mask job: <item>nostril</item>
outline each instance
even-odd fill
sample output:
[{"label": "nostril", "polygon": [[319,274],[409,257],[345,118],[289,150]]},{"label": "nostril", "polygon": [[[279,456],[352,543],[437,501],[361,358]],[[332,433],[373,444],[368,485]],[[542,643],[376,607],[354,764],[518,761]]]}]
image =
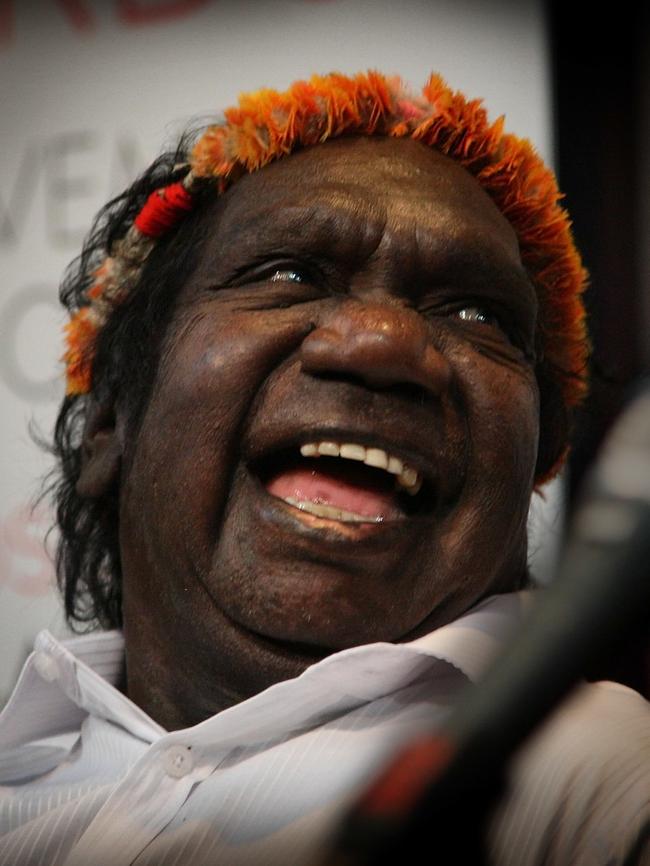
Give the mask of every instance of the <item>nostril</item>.
[{"label": "nostril", "polygon": [[382,383],[378,381],[370,382],[367,376],[341,371],[311,370],[307,372],[324,381],[329,381],[339,383],[347,383],[352,386],[366,388],[370,387],[374,390],[379,391],[385,396],[414,405],[426,405],[432,398],[431,391],[417,384],[409,382],[386,382]]}]

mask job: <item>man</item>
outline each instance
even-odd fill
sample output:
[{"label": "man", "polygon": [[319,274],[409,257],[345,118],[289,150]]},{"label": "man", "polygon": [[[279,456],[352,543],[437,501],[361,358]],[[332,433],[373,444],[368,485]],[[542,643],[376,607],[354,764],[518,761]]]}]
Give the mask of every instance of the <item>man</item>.
[{"label": "man", "polygon": [[[581,299],[584,277],[552,176],[531,149],[434,76],[417,98],[392,79],[374,73],[354,78],[334,75],[246,97],[194,143],[161,160],[105,211],[62,295],[74,315],[68,330],[68,392],[57,426],[61,584],[69,617],[115,629],[62,644],[42,633],[0,726],[3,789],[0,864],[315,863],[325,854],[342,817],[394,750],[445,717],[461,688],[476,679],[528,605],[526,521],[532,490],[559,469],[567,446],[570,411],[584,391],[586,347]],[[490,830],[490,856],[495,863],[622,863],[648,816],[648,707],[638,695],[621,687],[588,688],[543,732],[513,774],[511,792]]]}]

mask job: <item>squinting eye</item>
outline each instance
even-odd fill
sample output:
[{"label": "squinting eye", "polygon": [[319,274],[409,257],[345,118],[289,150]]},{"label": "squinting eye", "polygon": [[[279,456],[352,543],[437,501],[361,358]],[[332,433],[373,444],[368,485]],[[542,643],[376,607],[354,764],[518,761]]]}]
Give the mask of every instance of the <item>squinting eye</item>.
[{"label": "squinting eye", "polygon": [[271,281],[276,282],[295,282],[300,283],[304,281],[304,277],[301,273],[291,270],[276,270],[270,278]]},{"label": "squinting eye", "polygon": [[484,308],[476,306],[472,306],[470,307],[466,307],[456,311],[456,315],[461,319],[465,321],[476,322],[493,325],[491,324],[499,325],[500,323],[498,317],[488,311]]}]

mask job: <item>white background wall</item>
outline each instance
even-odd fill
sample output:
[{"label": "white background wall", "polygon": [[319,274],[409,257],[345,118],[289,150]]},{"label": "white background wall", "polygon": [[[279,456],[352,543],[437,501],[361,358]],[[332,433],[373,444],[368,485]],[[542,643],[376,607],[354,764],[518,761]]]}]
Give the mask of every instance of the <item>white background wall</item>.
[{"label": "white background wall", "polygon": [[[313,72],[354,72],[371,67],[397,74],[418,88],[435,69],[469,96],[482,96],[493,117],[505,112],[508,129],[531,139],[546,160],[551,156],[550,107],[546,38],[541,1],[519,0],[268,0],[0,0],[0,464],[0,706],[38,629],[47,627],[59,634],[64,628],[52,585],[53,570],[42,541],[51,518],[43,507],[31,514],[29,507],[50,464],[30,438],[30,423],[49,434],[63,389],[60,365],[62,315],[58,310],[57,285],[66,264],[79,252],[81,240],[96,210],[129,182],[190,119],[212,115],[233,102],[239,92],[264,85],[282,87]],[[558,523],[559,487],[555,486],[535,521],[545,528]],[[532,542],[541,575],[548,573],[555,551],[555,539]]]}]

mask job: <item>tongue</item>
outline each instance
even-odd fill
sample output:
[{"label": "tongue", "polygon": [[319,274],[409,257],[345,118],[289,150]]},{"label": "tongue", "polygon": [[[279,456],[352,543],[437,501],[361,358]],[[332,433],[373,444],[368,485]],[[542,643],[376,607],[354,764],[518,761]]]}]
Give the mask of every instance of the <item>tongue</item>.
[{"label": "tongue", "polygon": [[326,470],[323,466],[306,467],[300,466],[284,470],[272,477],[266,486],[269,493],[277,497],[328,505],[369,518],[399,518],[403,514],[397,503],[395,493],[386,489],[386,480],[369,477],[372,473],[350,464],[339,470],[329,466]]}]

